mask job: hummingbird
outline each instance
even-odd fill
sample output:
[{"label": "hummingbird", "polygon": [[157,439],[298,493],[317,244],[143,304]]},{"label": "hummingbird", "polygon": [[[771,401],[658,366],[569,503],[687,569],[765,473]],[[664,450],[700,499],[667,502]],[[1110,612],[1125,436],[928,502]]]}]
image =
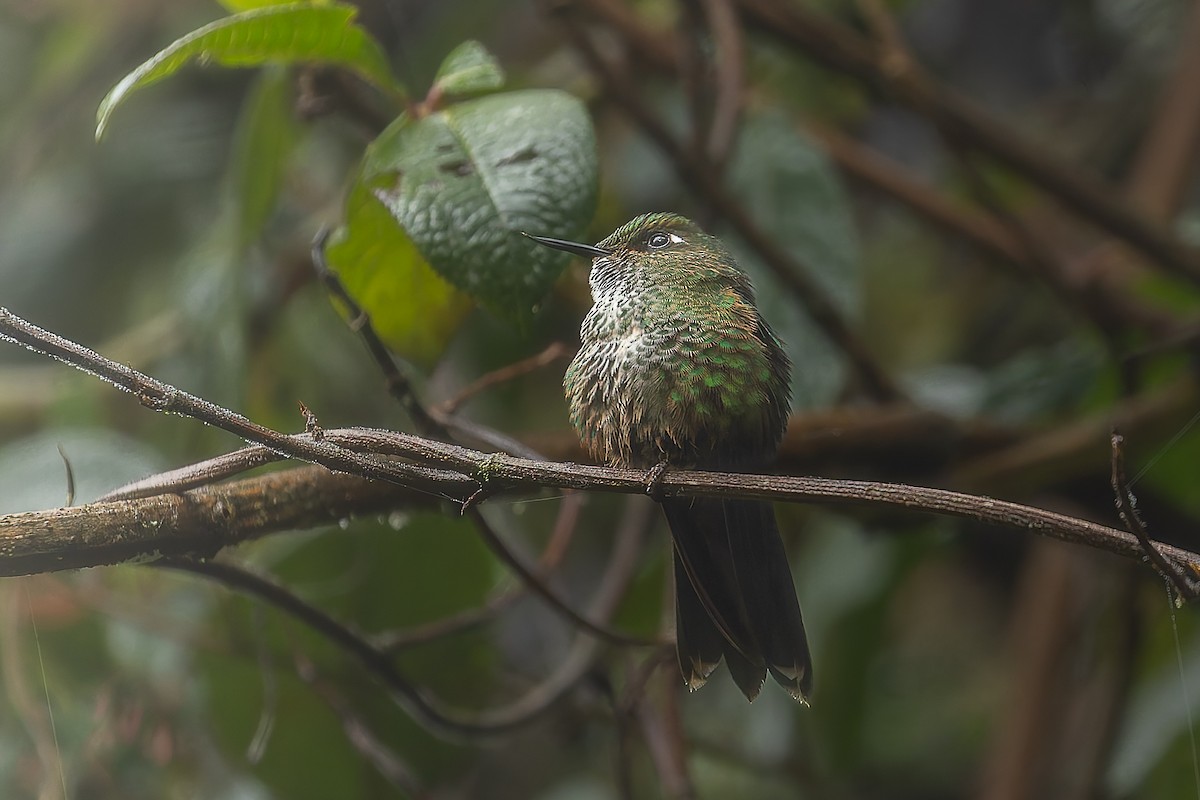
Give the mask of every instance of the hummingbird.
[{"label": "hummingbird", "polygon": [[[589,281],[593,302],[581,325],[581,346],[565,373],[564,388],[572,423],[590,457],[611,467],[646,468],[652,485],[668,467],[748,472],[763,467],[772,459],[785,429],[790,402],[790,362],[780,341],[757,309],[751,281],[722,242],[679,214],[662,212],[638,216],[595,245],[531,235],[537,243],[592,259]],[[741,692],[753,702],[769,673],[798,701],[806,704],[812,688],[811,656],[787,558],[771,503],[736,499],[659,497],[671,532],[676,600],[676,649],[684,683],[693,691],[704,684],[723,659]]]}]

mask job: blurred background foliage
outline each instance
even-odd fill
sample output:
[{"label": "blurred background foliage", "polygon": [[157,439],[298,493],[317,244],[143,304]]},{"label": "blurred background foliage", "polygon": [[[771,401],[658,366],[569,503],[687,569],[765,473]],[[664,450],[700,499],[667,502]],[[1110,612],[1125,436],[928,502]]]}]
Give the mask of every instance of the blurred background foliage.
[{"label": "blurred background foliage", "polygon": [[[810,2],[367,0],[359,14],[409,94],[409,114],[455,47],[481,41],[511,90],[582,99],[595,127],[596,162],[555,177],[579,198],[564,226],[591,242],[643,210],[678,209],[729,238],[796,361],[794,415],[780,470],[939,485],[1029,502],[1112,524],[1106,427],[1119,418],[1129,439],[1134,488],[1154,534],[1197,550],[1199,433],[1194,432],[1197,281],[1168,270],[1013,169],[973,152],[971,134],[941,136],[929,107],[897,100],[913,60],[936,82],[984,107],[1002,135],[1023,136],[1045,157],[1092,176],[1157,229],[1196,243],[1199,64],[1186,56],[1200,35],[1197,5],[1165,0]],[[345,653],[293,620],[198,578],[134,565],[0,582],[0,794],[6,797],[457,797],[585,799],[619,796],[889,798],[1198,797],[1191,698],[1200,697],[1200,634],[1191,609],[1176,612],[1151,572],[1103,554],[942,519],[796,507],[779,508],[817,662],[815,705],[800,709],[772,686],[750,707],[725,679],[690,695],[643,650],[602,647],[583,677],[535,722],[484,742],[446,742],[422,727]],[[307,249],[318,228],[342,224],[366,148],[402,106],[334,69],[190,67],[127,100],[96,143],[95,109],[117,80],[171,42],[226,13],[264,3],[7,0],[0,2],[0,283],[4,305],[41,325],[277,429],[298,430],[300,399],[328,426],[412,427],[314,276]],[[277,535],[225,554],[272,574],[298,595],[368,633],[401,631],[479,606],[515,584],[452,506],[349,519],[323,530]],[[240,442],[190,421],[150,413],[112,387],[11,347],[0,351],[0,512],[57,507],[67,496],[60,446],[74,468],[77,503],[137,477],[230,450]],[[582,265],[555,263],[533,282],[534,295],[497,295],[480,311],[428,270],[419,277],[432,299],[408,306],[382,291],[373,310],[391,341],[410,350],[426,404],[443,404],[478,377],[562,342],[572,347],[589,300]],[[572,628],[525,596],[481,626],[402,651],[396,661],[406,675],[456,709],[500,707],[546,680],[572,652]],[[560,459],[580,459],[560,395],[561,359],[470,398],[459,412]],[[882,403],[712,193],[713,181],[827,296],[899,389]],[[591,496],[552,584],[583,608],[597,585],[629,501]],[[772,7],[793,7],[878,46],[887,78],[863,82],[766,22]],[[665,536],[651,532],[613,624],[652,634],[663,620]],[[490,500],[483,511],[519,549],[536,552],[551,538],[561,497]],[[713,84],[732,52],[721,12],[734,11],[742,73],[731,118]],[[433,225],[442,243],[388,241],[432,263],[454,227]],[[630,98],[659,120],[674,150],[628,113]],[[581,32],[624,82],[605,80],[579,42]],[[734,121],[722,142],[713,119]]]}]

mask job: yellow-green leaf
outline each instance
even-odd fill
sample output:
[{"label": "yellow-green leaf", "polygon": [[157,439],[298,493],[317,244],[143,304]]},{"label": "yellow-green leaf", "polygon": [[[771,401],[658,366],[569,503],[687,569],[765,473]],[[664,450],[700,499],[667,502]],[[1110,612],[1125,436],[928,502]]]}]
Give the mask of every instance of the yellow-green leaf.
[{"label": "yellow-green leaf", "polygon": [[375,330],[393,351],[409,360],[426,367],[435,363],[471,306],[471,301],[432,269],[413,242],[372,195],[372,188],[360,182],[352,190],[346,205],[346,223],[333,236],[326,252],[327,259],[347,290],[371,317]]},{"label": "yellow-green leaf", "polygon": [[386,90],[402,93],[403,89],[395,78],[379,45],[365,30],[353,23],[357,9],[344,5],[318,7],[306,2],[250,10],[211,23],[179,39],[128,74],[103,99],[97,112],[96,138],[101,137],[114,110],[132,93],[173,74],[192,60],[235,67],[257,66],[269,63],[289,63],[311,62],[337,64],[351,70]]}]

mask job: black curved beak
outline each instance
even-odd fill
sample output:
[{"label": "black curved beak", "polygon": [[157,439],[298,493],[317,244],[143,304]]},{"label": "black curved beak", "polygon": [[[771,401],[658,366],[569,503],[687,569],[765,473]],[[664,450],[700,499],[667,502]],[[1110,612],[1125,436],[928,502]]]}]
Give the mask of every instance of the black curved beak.
[{"label": "black curved beak", "polygon": [[544,246],[564,251],[590,259],[610,255],[612,251],[607,249],[591,245],[553,238],[537,236],[522,232],[523,235]]}]

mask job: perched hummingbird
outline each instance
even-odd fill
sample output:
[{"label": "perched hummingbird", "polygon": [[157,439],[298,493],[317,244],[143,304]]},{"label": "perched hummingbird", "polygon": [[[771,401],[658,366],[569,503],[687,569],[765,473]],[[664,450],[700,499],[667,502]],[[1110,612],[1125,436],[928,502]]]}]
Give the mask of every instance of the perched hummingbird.
[{"label": "perched hummingbird", "polygon": [[[781,344],[756,307],[752,283],[720,241],[684,217],[671,213],[652,213],[635,218],[595,245],[531,236],[541,244],[592,259],[589,281],[594,303],[581,325],[581,347],[565,373],[564,386],[573,424],[590,456],[613,467],[653,468],[656,476],[666,466],[720,470],[753,470],[769,463],[785,430],[790,398],[790,364]],[[661,499],[674,544],[677,654],[685,682],[692,691],[702,686],[724,657],[734,681],[750,701],[758,695],[768,670],[798,701],[805,702],[812,688],[811,661],[799,605],[772,506],[762,501],[668,498]]]}]

